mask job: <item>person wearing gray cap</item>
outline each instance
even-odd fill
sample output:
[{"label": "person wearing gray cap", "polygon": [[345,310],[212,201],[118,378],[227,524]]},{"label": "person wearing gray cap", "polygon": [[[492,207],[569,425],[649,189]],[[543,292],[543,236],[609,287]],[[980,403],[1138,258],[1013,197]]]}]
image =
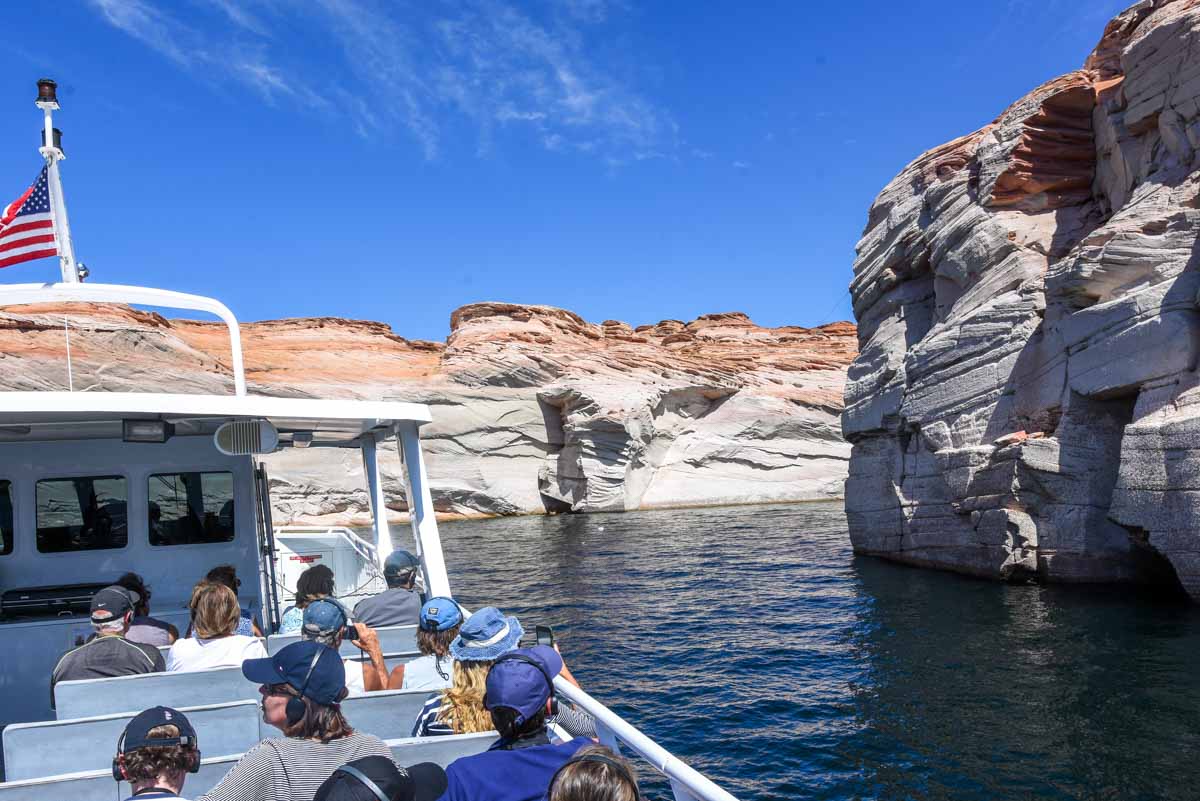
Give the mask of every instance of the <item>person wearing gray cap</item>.
[{"label": "person wearing gray cap", "polygon": [[389,587],[386,591],[364,599],[355,606],[353,616],[355,620],[364,622],[373,628],[414,625],[418,623],[422,600],[415,588],[417,575],[420,569],[420,561],[407,550],[397,549],[387,557],[384,567],[384,577]]},{"label": "person wearing gray cap", "polygon": [[93,596],[90,609],[91,621],[95,634],[81,645],[69,651],[60,658],[51,674],[51,703],[53,708],[55,685],[61,681],[132,675],[165,671],[165,660],[160,651],[154,646],[131,642],[124,637],[130,626],[135,608],[140,600],[137,594],[117,585],[113,585],[100,590]]}]

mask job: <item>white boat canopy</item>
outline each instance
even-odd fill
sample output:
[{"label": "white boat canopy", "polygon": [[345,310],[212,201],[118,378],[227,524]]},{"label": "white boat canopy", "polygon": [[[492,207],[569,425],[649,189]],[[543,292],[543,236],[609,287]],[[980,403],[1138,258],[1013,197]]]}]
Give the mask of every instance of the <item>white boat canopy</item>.
[{"label": "white boat canopy", "polygon": [[360,447],[363,434],[389,435],[398,424],[409,423],[418,427],[431,421],[429,409],[423,405],[403,402],[285,398],[264,396],[97,392],[0,392],[0,442],[121,438],[123,420],[161,420],[175,425],[175,436],[211,436],[222,422],[238,419],[268,420],[279,431],[281,443],[287,444],[294,433],[310,433],[313,447]]}]

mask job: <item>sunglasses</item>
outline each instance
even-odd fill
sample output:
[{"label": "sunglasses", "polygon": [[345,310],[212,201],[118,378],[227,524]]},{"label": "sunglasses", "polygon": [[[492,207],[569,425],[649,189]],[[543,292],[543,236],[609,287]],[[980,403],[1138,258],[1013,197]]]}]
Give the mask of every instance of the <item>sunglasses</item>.
[{"label": "sunglasses", "polygon": [[286,696],[290,697],[296,694],[288,684],[271,684],[269,685],[261,685],[259,689],[260,693],[267,697],[278,696]]}]

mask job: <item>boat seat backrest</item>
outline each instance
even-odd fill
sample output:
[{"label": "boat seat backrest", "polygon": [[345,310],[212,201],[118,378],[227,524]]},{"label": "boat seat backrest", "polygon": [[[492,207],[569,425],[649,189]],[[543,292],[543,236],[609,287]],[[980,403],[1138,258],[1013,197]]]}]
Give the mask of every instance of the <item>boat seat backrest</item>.
[{"label": "boat seat backrest", "polygon": [[[132,791],[127,783],[121,782],[118,788],[112,777],[111,766],[103,770],[79,772],[55,776],[0,783],[0,801],[111,801],[115,798],[128,798]],[[214,787],[236,763],[242,754],[216,756],[203,759],[199,773],[187,775],[184,791],[185,797],[194,798]]]},{"label": "boat seat backrest", "polygon": [[[382,653],[386,656],[393,657],[419,654],[416,643],[417,626],[408,626],[382,627],[375,630],[379,638]],[[269,654],[273,655],[287,645],[300,641],[302,637],[298,634],[275,634],[267,637],[267,649]],[[339,650],[343,657],[357,657],[361,655],[361,651],[349,642],[344,640]]]},{"label": "boat seat backrest", "polygon": [[406,766],[424,762],[434,762],[444,768],[459,758],[484,752],[499,737],[496,731],[482,733],[435,737],[390,739],[386,742],[392,752],[394,761],[399,765]]},{"label": "boat seat backrest", "polygon": [[239,666],[190,671],[170,672],[60,682],[55,686],[56,716],[61,720],[139,711],[157,705],[180,707],[199,706],[259,698],[257,686],[244,678]]},{"label": "boat seat backrest", "polygon": [[[76,719],[12,724],[2,731],[5,777],[10,781],[101,769],[109,766],[121,733],[135,712]],[[216,755],[241,753],[253,747],[260,739],[260,707],[257,701],[248,700],[222,704],[182,708],[196,731],[202,752]]]},{"label": "boat seat backrest", "polygon": [[415,721],[423,705],[432,693],[428,690],[391,690],[351,695],[342,702],[342,710],[346,718],[355,730],[374,735],[384,740],[409,736]]},{"label": "boat seat backrest", "polygon": [[[112,801],[117,795],[110,769],[35,779],[29,779],[0,784],[0,801],[40,801],[66,799],[73,801]],[[399,738],[386,741],[397,763],[404,766],[425,762],[433,762],[445,767],[458,758],[484,752],[497,737],[495,732],[424,738]],[[204,758],[199,774],[189,774],[184,789],[184,797],[195,798],[212,789],[240,758],[241,754]],[[129,785],[121,783],[119,798],[129,797]]]}]

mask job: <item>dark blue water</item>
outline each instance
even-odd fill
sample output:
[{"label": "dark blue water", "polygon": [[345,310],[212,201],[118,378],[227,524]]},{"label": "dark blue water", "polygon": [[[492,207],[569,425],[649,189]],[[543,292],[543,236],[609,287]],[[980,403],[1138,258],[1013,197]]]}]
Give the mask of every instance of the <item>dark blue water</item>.
[{"label": "dark blue water", "polygon": [[821,504],[492,520],[446,524],[441,529],[454,592],[470,605],[496,604],[527,625],[553,623],[568,662],[585,688],[742,799],[1187,799],[1200,797],[1200,618],[1195,609],[1112,591],[998,584],[853,557],[840,504]]}]

